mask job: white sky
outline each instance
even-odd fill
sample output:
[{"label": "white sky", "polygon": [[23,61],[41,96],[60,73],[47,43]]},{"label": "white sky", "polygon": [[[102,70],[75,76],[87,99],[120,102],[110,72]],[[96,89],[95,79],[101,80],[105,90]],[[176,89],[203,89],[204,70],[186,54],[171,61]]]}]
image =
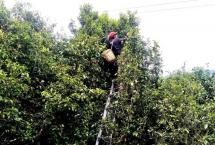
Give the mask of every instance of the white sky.
[{"label": "white sky", "polygon": [[[33,8],[39,11],[41,15],[58,24],[58,30],[68,34],[68,24],[71,18],[77,20],[80,4],[89,3],[93,5],[95,11],[102,12],[107,12],[112,17],[118,17],[119,12],[125,12],[129,8],[132,10],[137,10],[140,21],[140,26],[141,32],[144,38],[149,38],[156,41],[160,44],[160,48],[163,60],[164,71],[172,71],[181,68],[185,62],[187,71],[188,70],[196,66],[202,66],[211,69],[215,69],[215,57],[213,56],[215,53],[215,21],[214,17],[215,13],[215,0],[126,0],[119,0],[115,1],[107,0],[21,0],[19,1],[30,2]],[[6,4],[9,8],[17,0],[6,0]],[[181,9],[169,10],[182,7],[190,7]],[[131,9],[138,6],[140,8]]]}]

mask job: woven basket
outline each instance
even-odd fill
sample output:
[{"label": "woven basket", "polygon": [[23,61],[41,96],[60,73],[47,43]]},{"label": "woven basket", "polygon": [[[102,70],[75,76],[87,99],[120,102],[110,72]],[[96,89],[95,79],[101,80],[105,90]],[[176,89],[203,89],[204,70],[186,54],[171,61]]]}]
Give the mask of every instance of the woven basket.
[{"label": "woven basket", "polygon": [[116,58],[112,50],[110,49],[105,50],[102,54],[102,56],[107,62],[111,62],[110,63],[115,61],[116,59]]}]

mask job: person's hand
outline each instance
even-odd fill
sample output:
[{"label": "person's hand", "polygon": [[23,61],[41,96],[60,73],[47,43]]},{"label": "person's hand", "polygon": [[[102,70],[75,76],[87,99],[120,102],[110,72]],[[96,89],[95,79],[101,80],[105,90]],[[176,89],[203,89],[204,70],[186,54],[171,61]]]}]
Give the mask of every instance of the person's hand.
[{"label": "person's hand", "polygon": [[104,37],[100,39],[100,42],[103,43],[105,42],[106,38]]}]

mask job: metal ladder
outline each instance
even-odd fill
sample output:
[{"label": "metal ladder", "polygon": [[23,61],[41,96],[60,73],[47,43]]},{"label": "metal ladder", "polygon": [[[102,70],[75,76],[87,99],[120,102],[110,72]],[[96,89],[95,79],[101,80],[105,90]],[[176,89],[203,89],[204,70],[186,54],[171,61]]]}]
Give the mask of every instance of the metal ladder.
[{"label": "metal ladder", "polygon": [[[110,109],[111,99],[114,95],[114,80],[112,80],[112,84],[111,87],[110,92],[106,101],[106,103],[103,114],[102,119],[102,121],[104,121],[108,119],[111,119],[112,122],[115,122],[115,118],[114,114],[111,114]],[[95,145],[99,145],[101,139],[105,137],[102,137],[102,133],[105,129],[106,128],[102,125],[101,124],[99,131],[99,133],[98,133]],[[112,138],[113,132],[111,131],[109,136],[107,137],[109,140],[109,145],[112,145]],[[113,115],[112,119],[111,116],[111,115]],[[114,111],[113,109],[112,111]]]}]

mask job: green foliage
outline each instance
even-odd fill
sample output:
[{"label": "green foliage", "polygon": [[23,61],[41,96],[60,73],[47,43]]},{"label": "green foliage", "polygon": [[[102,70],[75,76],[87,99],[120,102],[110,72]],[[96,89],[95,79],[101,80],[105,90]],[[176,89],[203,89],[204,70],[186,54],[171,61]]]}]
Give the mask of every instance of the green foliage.
[{"label": "green foliage", "polygon": [[29,10],[31,7],[29,3],[16,3],[16,4],[12,11],[12,15],[14,18],[19,20],[20,21],[28,22],[32,27],[35,31],[40,31],[44,29],[47,29],[45,21],[40,17],[38,12],[31,11]]},{"label": "green foliage", "polygon": [[[75,35],[70,39],[55,39],[51,29],[36,12],[29,11],[29,6],[24,4],[17,4],[12,11],[7,10],[2,4],[0,8],[0,129],[0,139],[1,143],[10,145],[15,144],[19,145],[27,144],[38,145],[89,144],[94,144],[101,124],[108,127],[113,133],[112,142],[116,144],[213,144],[215,136],[214,123],[215,118],[214,97],[215,88],[214,83],[214,75],[202,69],[196,69],[190,73],[177,73],[165,78],[160,78],[162,61],[160,56],[158,43],[150,40],[144,41],[140,34],[138,26],[138,20],[135,13],[129,12],[120,15],[119,19],[110,19],[107,14],[98,14],[89,4],[81,6],[79,19],[81,26],[78,30],[74,26],[74,22],[71,22],[71,32]],[[115,111],[115,122],[107,120],[101,122],[101,115],[103,111],[109,90],[111,82],[110,74],[102,69],[104,64],[101,54],[105,48],[104,44],[100,44],[100,39],[111,31],[117,31],[122,38],[129,31],[129,36],[122,53],[117,59],[119,65],[118,76],[116,80],[118,91],[112,100],[111,106]],[[105,145],[105,138],[102,138],[101,143]]]},{"label": "green foliage", "polygon": [[[207,93],[203,86],[199,82],[195,80],[195,76],[191,73],[177,73],[162,80],[161,86],[159,88],[159,93],[156,94],[156,102],[155,106],[157,110],[157,114],[158,118],[155,126],[150,127],[149,131],[157,143],[166,144],[211,144],[215,141],[212,139],[214,136],[214,132],[212,120],[214,117],[214,113],[210,112],[209,110],[214,108],[212,101],[206,105],[200,105],[198,102],[198,98],[205,95]],[[210,127],[212,128],[208,128],[208,124]],[[208,111],[208,107],[210,108]]]},{"label": "green foliage", "polygon": [[81,6],[80,10],[80,14],[79,18],[78,18],[81,25],[81,27],[80,31],[82,31],[88,35],[92,35],[100,33],[98,31],[102,32],[101,31],[101,30],[97,24],[98,18],[98,13],[92,10],[92,6],[88,4],[84,4],[86,5]]},{"label": "green foliage", "polygon": [[5,29],[6,28],[10,18],[10,13],[5,7],[2,3],[0,6],[0,29]]},{"label": "green foliage", "polygon": [[43,106],[41,92],[49,83],[49,81],[54,81],[53,74],[54,72],[50,69],[54,62],[48,48],[52,46],[50,39],[52,38],[48,36],[46,31],[35,31],[30,23],[25,21],[20,21],[9,17],[8,21],[1,30],[0,47],[0,87],[1,109],[1,144],[24,144],[32,141],[36,138],[38,129],[42,120],[37,117],[43,114],[42,110]]},{"label": "green foliage", "polygon": [[201,84],[207,92],[207,93],[204,94],[206,95],[199,97],[201,98],[198,98],[199,103],[203,103],[213,100],[215,95],[215,76],[212,72],[211,74],[208,70],[205,70],[201,68],[195,68],[194,67],[193,72],[195,76],[195,79],[201,83]]}]

